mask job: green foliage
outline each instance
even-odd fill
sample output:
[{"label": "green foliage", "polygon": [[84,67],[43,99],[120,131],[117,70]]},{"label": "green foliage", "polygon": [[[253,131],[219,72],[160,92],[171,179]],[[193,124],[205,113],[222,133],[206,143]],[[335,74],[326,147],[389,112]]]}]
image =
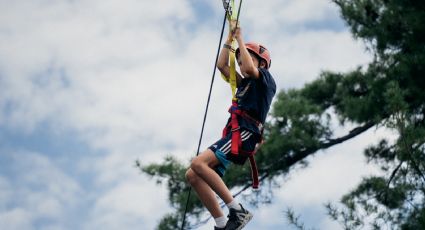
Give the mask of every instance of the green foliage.
[{"label": "green foliage", "polygon": [[[340,6],[342,15],[350,27],[355,37],[363,39],[368,42],[375,55],[375,61],[371,63],[365,75],[368,88],[366,94],[372,96],[376,111],[367,115],[379,120],[384,125],[398,134],[398,138],[391,145],[389,140],[381,140],[377,145],[369,147],[365,150],[365,154],[369,161],[379,165],[383,172],[383,177],[371,176],[363,179],[362,183],[354,190],[342,199],[343,208],[339,209],[334,206],[327,206],[330,216],[339,221],[348,229],[362,229],[368,222],[370,227],[377,229],[424,229],[423,212],[425,179],[424,175],[425,163],[424,134],[425,94],[424,68],[425,60],[425,46],[423,38],[425,30],[425,1],[393,0],[368,0],[358,1],[334,0]],[[363,101],[361,107],[366,108],[373,105]],[[359,115],[364,113],[358,109]]]},{"label": "green foliage", "polygon": [[408,218],[407,220],[401,227],[402,230],[411,230],[424,229],[425,223],[425,207],[422,206],[422,207],[415,209]]},{"label": "green foliage", "polygon": [[[286,217],[291,225],[297,229],[300,230],[307,230],[307,228],[304,224],[300,219],[300,216],[295,214],[295,212],[290,208],[289,208],[285,211]],[[313,230],[314,230],[314,228],[310,229]]]},{"label": "green foliage", "polygon": [[179,163],[176,159],[171,156],[167,156],[163,164],[154,164],[147,166],[142,169],[143,172],[153,177],[157,177],[157,184],[161,184],[165,181],[169,190],[169,199],[174,207],[177,207],[182,198],[180,191],[184,190],[188,188],[188,186],[185,182],[184,177],[186,169],[183,165]]},{"label": "green foliage", "polygon": [[157,230],[178,230],[181,228],[179,227],[181,224],[181,216],[179,216],[175,213],[176,214],[168,214],[165,216],[163,218],[159,224],[157,228]]},{"label": "green foliage", "polygon": [[[370,146],[365,146],[364,153],[370,164],[375,164],[381,168],[381,174],[366,176],[357,187],[343,197],[340,204],[330,204],[326,206],[330,217],[339,222],[346,229],[425,229],[425,61],[425,1],[411,0],[332,0],[340,7],[341,15],[346,22],[355,38],[363,40],[374,57],[373,61],[367,65],[346,73],[324,72],[314,81],[299,89],[284,90],[278,93],[271,115],[271,121],[266,125],[265,136],[265,143],[256,156],[260,175],[267,179],[259,192],[253,194],[253,200],[260,198],[257,202],[271,202],[272,192],[278,185],[273,183],[274,179],[287,173],[296,165],[305,165],[307,157],[322,149],[328,148],[360,135],[373,126],[387,128],[395,134],[393,139],[383,139]],[[164,163],[145,166],[141,171],[157,179],[157,183],[166,183],[169,190],[169,199],[176,212],[163,218],[158,229],[174,229],[181,219],[187,195],[187,185],[184,179],[184,174],[188,165],[179,163],[171,157],[167,157]],[[224,178],[230,189],[240,188],[250,182],[250,170],[248,166],[229,169]],[[204,209],[194,195],[189,202],[188,215],[192,224],[199,221],[200,216]],[[344,136],[335,136],[332,118],[336,118],[344,128],[347,123],[358,126]],[[300,228],[305,228],[292,213],[293,223]]]},{"label": "green foliage", "polygon": [[[146,166],[142,166],[138,161],[136,164],[142,172],[156,179],[157,184],[167,183],[168,193],[170,204],[178,211],[175,213],[166,215],[160,222],[158,229],[163,230],[161,229],[167,230],[178,229],[181,224],[185,207],[189,187],[185,179],[185,174],[188,167],[178,162],[173,156],[167,156],[162,164],[153,164]],[[196,196],[191,196],[188,205],[188,210],[195,219],[199,220],[199,216],[203,211],[202,205]]]},{"label": "green foliage", "polygon": [[273,168],[273,173],[278,173],[287,171],[290,164],[288,161],[295,154],[304,150],[318,147],[321,141],[328,139],[331,135],[331,131],[328,126],[330,121],[330,116],[326,109],[313,103],[307,98],[302,96],[299,91],[291,90],[287,92],[281,91],[277,97],[277,101],[274,106],[272,114],[275,119],[266,132],[266,143],[261,149],[257,156],[260,167],[264,169]]}]

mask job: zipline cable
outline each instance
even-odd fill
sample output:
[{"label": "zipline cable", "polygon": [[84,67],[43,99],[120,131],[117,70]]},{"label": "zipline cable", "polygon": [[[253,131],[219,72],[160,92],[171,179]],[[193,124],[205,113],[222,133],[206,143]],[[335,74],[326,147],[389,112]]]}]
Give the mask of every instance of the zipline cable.
[{"label": "zipline cable", "polygon": [[[226,10],[223,22],[223,24],[219,41],[219,43],[216,58],[213,72],[210,87],[207,101],[203,120],[200,137],[199,139],[196,156],[198,156],[199,155],[200,147],[202,141],[205,124],[209,106],[215,76],[216,68],[221,48],[222,41],[224,33],[225,23],[226,25],[227,10]],[[180,230],[184,230],[185,222],[186,218],[186,214],[191,193],[192,190],[190,186],[185,207],[185,210],[183,215],[183,219]]]},{"label": "zipline cable", "polygon": [[[215,77],[216,69],[221,48],[227,16],[228,12],[229,12],[230,4],[228,4],[226,9],[225,10],[224,18],[223,20],[220,38],[218,47],[216,55],[215,63],[213,68],[213,72],[208,95],[205,111],[202,125],[201,132],[198,144],[196,157],[197,155],[198,157],[200,150],[200,148],[203,136],[207,115],[213,87]],[[190,198],[192,189],[190,186],[187,198],[181,226],[180,230],[184,230],[185,223],[186,219],[186,215]],[[242,0],[240,0],[237,15],[236,24],[236,28],[238,25],[239,18],[242,2]]]},{"label": "zipline cable", "polygon": [[236,26],[238,26],[239,19],[242,3],[242,1],[244,0],[240,0],[238,10],[236,22]]}]

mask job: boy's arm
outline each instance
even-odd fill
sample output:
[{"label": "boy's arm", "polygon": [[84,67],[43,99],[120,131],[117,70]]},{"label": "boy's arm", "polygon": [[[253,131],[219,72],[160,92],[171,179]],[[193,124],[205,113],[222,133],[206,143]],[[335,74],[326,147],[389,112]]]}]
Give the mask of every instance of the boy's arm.
[{"label": "boy's arm", "polygon": [[[221,50],[217,64],[217,67],[222,74],[223,74],[226,79],[229,79],[230,75],[229,56],[230,49],[225,47],[224,46],[228,46],[227,47],[231,46],[234,36],[233,27],[232,24],[229,28],[229,33],[226,41],[225,44],[222,49]],[[242,78],[238,72],[236,72],[237,81],[237,85],[241,85],[239,84]]]},{"label": "boy's arm", "polygon": [[258,79],[260,77],[260,73],[257,67],[255,66],[251,56],[245,45],[240,27],[237,27],[235,31],[235,37],[238,43],[240,52],[239,57],[241,59],[242,63],[241,69],[242,73],[246,73],[245,77],[246,76],[251,77]]},{"label": "boy's arm", "polygon": [[[227,48],[223,47],[221,50],[217,64],[217,67],[222,74],[223,74],[226,79],[229,79],[230,75],[229,59],[229,52],[231,51]],[[227,45],[231,46],[232,40],[231,36],[229,41],[229,37],[225,43],[225,47]]]}]

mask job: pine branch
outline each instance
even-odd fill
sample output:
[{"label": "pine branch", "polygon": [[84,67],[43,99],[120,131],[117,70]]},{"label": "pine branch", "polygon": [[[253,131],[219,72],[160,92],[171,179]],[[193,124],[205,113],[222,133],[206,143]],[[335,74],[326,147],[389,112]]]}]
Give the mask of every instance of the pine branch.
[{"label": "pine branch", "polygon": [[[277,160],[276,162],[285,162],[285,167],[288,168],[292,166],[301,161],[310,155],[314,154],[319,150],[326,149],[355,137],[361,134],[369,129],[375,125],[375,122],[369,122],[362,126],[357,127],[350,131],[347,135],[337,138],[328,140],[327,142],[321,142],[318,146],[314,148],[310,148],[300,152],[289,158],[285,156]],[[269,170],[274,166],[270,166],[265,172],[259,179],[260,183],[263,181],[270,176]],[[246,190],[251,187],[251,184],[246,184],[243,188],[233,195],[233,197],[236,197]]]},{"label": "pine branch", "polygon": [[[388,190],[392,181],[396,175],[398,171],[401,167],[404,162],[405,161],[401,161],[397,167],[395,168],[390,177],[387,183],[387,189],[385,190]],[[388,192],[386,192],[385,195],[385,202],[388,202]],[[381,196],[383,191],[381,193],[376,196]]]},{"label": "pine branch", "polygon": [[[276,161],[279,168],[288,168],[301,161],[310,155],[313,154],[319,150],[326,149],[346,141],[357,136],[362,133],[366,131],[370,128],[374,126],[376,123],[371,121],[362,126],[354,128],[354,129],[350,131],[347,135],[337,138],[333,139],[329,139],[328,141],[319,143],[317,146],[309,148],[294,154],[291,156],[285,156],[281,158]],[[284,164],[283,166],[278,164]],[[270,168],[276,168],[271,166]]]},{"label": "pine branch", "polygon": [[404,162],[405,161],[401,161],[397,167],[395,168],[390,177],[387,183],[387,184],[388,189],[390,185],[395,176],[400,168]]}]

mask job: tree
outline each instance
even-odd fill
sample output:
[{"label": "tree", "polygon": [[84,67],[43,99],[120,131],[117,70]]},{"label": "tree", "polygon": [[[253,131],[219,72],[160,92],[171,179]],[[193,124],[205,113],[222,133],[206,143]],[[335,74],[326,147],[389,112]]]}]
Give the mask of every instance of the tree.
[{"label": "tree", "polygon": [[365,154],[369,161],[379,165],[385,176],[373,176],[364,179],[357,188],[342,198],[344,209],[338,209],[329,204],[328,209],[334,219],[341,221],[347,229],[353,229],[362,228],[365,224],[365,219],[371,219],[370,225],[375,229],[425,229],[424,208],[425,178],[424,174],[425,160],[425,127],[424,123],[425,107],[425,81],[424,77],[425,51],[425,43],[423,39],[425,32],[425,1],[397,0],[352,1],[334,0],[340,6],[343,17],[351,28],[353,35],[366,41],[375,54],[375,58],[363,76],[367,83],[362,97],[374,96],[375,108],[366,109],[371,112],[368,116],[374,119],[378,124],[396,131],[398,135],[396,141],[382,140],[375,145],[367,148]]},{"label": "tree", "polygon": [[[266,142],[256,156],[259,172],[262,180],[272,185],[264,188],[251,197],[253,202],[270,202],[271,196],[274,186],[274,179],[289,172],[295,165],[306,164],[306,158],[319,150],[328,148],[360,135],[372,127],[384,127],[396,131],[397,137],[395,141],[384,139],[371,146],[365,146],[364,153],[369,163],[379,165],[383,176],[371,176],[363,179],[358,187],[344,196],[340,204],[328,204],[327,208],[331,217],[341,223],[345,229],[360,229],[368,225],[376,229],[425,229],[425,99],[425,1],[409,0],[332,0],[340,9],[343,17],[355,38],[363,40],[374,56],[373,61],[366,66],[347,73],[324,72],[314,81],[301,88],[282,91],[278,94],[271,113],[272,120],[267,124],[265,135]],[[170,203],[176,209],[175,213],[163,218],[158,229],[178,229],[182,219],[188,186],[184,181],[185,165],[168,156],[163,164],[157,164],[141,167],[143,172],[168,183]],[[231,168],[224,178],[230,187],[244,189],[250,187],[246,183],[251,180],[248,166],[241,170]],[[201,221],[202,206],[193,195],[189,203],[188,214],[190,218],[188,225]],[[336,117],[342,127],[353,125],[357,126],[344,136],[335,137],[330,117]]]}]

